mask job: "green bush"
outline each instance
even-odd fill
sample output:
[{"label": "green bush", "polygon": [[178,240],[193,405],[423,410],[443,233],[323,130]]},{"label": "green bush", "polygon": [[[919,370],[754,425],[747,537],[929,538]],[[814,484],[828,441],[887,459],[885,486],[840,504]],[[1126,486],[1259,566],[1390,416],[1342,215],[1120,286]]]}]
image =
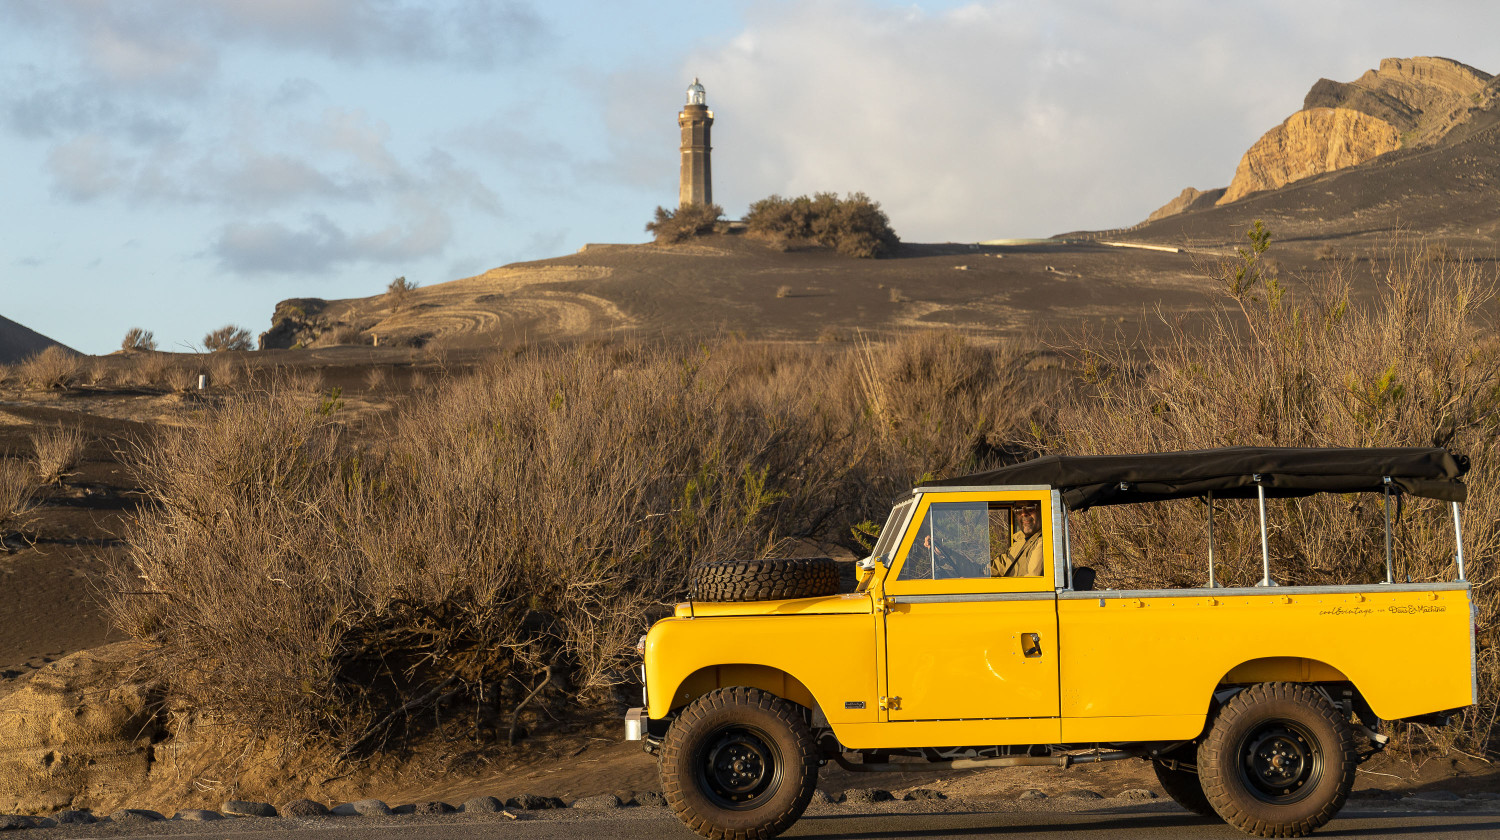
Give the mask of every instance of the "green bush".
[{"label": "green bush", "polygon": [[658,206],[655,211],[655,219],[645,225],[646,231],[652,233],[657,244],[676,244],[695,237],[717,232],[719,228],[719,221],[723,215],[723,209],[717,204],[702,205],[688,204],[673,210]]},{"label": "green bush", "polygon": [[869,258],[889,256],[895,252],[899,239],[879,205],[862,193],[854,193],[841,200],[835,193],[818,193],[811,197],[802,196],[788,199],[775,194],[752,204],[744,222],[751,234],[785,245],[800,241],[810,241],[832,248],[847,256]]}]

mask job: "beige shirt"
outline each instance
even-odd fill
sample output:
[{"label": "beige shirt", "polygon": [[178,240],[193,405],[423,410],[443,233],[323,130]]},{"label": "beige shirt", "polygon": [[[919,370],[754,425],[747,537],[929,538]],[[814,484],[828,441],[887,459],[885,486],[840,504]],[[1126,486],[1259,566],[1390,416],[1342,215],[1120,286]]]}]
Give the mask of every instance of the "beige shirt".
[{"label": "beige shirt", "polygon": [[1008,550],[1002,555],[992,560],[990,571],[992,577],[1009,576],[1039,577],[1043,575],[1044,570],[1042,533],[1040,529],[1029,537],[1021,533],[1016,534]]}]

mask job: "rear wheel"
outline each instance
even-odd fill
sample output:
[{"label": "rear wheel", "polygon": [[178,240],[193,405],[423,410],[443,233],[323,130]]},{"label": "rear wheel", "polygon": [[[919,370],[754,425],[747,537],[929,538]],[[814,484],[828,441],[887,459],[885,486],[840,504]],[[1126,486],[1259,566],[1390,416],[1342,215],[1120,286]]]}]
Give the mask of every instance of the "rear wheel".
[{"label": "rear wheel", "polygon": [[692,830],[712,840],[746,840],[775,837],[798,820],[810,800],[816,783],[818,764],[816,744],[799,706],[758,689],[737,686],[710,692],[689,705],[672,725],[662,744],[660,770],[663,792],[674,813]]},{"label": "rear wheel", "polygon": [[1356,761],[1354,734],[1345,717],[1324,696],[1308,685],[1289,683],[1263,683],[1239,692],[1223,707],[1198,752],[1198,774],[1207,799],[1226,822],[1248,833],[1265,837],[1302,837],[1325,824],[1343,807],[1354,781]]}]

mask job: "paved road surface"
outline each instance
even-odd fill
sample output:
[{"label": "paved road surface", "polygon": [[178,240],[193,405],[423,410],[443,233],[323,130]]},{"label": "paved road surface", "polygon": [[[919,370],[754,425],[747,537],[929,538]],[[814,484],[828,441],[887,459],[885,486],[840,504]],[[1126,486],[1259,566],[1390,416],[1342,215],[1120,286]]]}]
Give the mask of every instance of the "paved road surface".
[{"label": "paved road surface", "polygon": [[[202,823],[159,823],[126,827],[106,825],[33,830],[15,835],[17,840],[108,837],[155,838],[206,837],[254,840],[492,840],[549,840],[567,838],[598,840],[691,840],[695,838],[663,809],[629,809],[603,813],[556,812],[507,821],[494,815],[454,815],[447,817],[339,818],[307,821],[242,819]],[[1230,840],[1247,837],[1224,825],[1160,806],[1098,808],[1075,813],[1026,810],[923,813],[847,813],[843,808],[806,815],[785,837],[879,840],[886,838],[1003,838],[1007,840],[1059,840],[1061,835],[1102,840],[1196,840],[1203,837]],[[1446,840],[1493,840],[1500,835],[1500,809],[1441,812],[1351,810],[1318,832],[1315,837]]]}]

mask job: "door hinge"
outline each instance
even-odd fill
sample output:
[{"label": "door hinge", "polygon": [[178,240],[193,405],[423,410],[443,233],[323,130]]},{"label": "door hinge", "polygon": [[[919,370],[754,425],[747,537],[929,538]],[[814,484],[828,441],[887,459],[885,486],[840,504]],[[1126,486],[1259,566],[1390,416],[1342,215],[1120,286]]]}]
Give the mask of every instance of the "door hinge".
[{"label": "door hinge", "polygon": [[879,709],[887,711],[900,710],[900,696],[895,696],[889,697],[883,696],[879,698]]}]

